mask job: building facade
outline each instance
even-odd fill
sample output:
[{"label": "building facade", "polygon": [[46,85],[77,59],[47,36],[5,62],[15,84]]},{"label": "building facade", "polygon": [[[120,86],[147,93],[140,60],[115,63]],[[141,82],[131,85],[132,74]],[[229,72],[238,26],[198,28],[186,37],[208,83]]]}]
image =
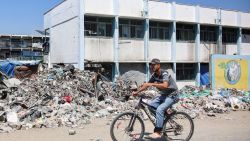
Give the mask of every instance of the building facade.
[{"label": "building facade", "polygon": [[211,54],[246,55],[250,55],[250,13],[197,6],[163,2],[159,1],[143,0],[65,0],[44,14],[44,29],[50,33],[50,51],[49,60],[50,64],[59,63],[66,63],[74,64],[82,70],[87,60],[96,63],[100,63],[112,70],[113,77],[124,73],[130,70],[137,70],[147,74],[147,79],[149,76],[149,61],[153,58],[160,58],[163,68],[172,70],[174,76],[179,83],[191,82],[200,84],[200,73],[209,71],[209,60]]},{"label": "building facade", "polygon": [[43,44],[45,41],[49,41],[49,38],[47,37],[39,36],[19,35],[0,35],[0,60],[10,59],[21,60],[43,60],[44,52]]}]

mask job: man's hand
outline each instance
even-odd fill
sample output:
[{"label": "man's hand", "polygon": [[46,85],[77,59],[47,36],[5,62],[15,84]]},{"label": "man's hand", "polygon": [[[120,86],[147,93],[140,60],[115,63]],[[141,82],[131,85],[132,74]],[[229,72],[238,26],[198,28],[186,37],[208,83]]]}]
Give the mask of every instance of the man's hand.
[{"label": "man's hand", "polygon": [[151,86],[151,83],[144,83],[141,87],[141,89],[145,90],[146,89]]},{"label": "man's hand", "polygon": [[149,87],[152,86],[151,83],[145,83],[141,86],[140,87],[138,91],[134,91],[132,92],[132,96],[136,96],[140,93],[139,92],[143,91]]}]

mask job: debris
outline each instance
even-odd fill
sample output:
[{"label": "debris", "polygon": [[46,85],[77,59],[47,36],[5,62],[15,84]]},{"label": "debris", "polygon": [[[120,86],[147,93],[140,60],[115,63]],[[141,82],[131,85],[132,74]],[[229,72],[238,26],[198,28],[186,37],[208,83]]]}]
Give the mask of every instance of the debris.
[{"label": "debris", "polygon": [[68,131],[69,135],[75,135],[76,133],[76,131],[71,129],[69,130]]},{"label": "debris", "polygon": [[[137,87],[136,83],[140,85],[144,82],[144,76],[142,73],[135,71],[131,71],[116,79],[117,80],[113,83],[103,79],[98,82],[96,88],[92,82],[93,77],[96,73],[89,71],[81,71],[73,66],[66,66],[58,65],[51,69],[42,69],[35,77],[22,79],[20,84],[16,83],[18,79],[10,79],[6,78],[6,81],[14,81],[14,84],[18,84],[8,87],[4,84],[0,85],[0,132],[9,132],[22,129],[39,128],[53,128],[63,126],[72,127],[82,127],[86,124],[90,124],[93,118],[113,117],[123,111],[133,110],[138,101],[135,99],[130,97],[131,89],[136,89]],[[180,101],[172,107],[180,111],[183,111],[187,113],[193,118],[209,116],[214,116],[220,113],[226,113],[232,110],[249,110],[250,104],[250,94],[249,92],[232,89],[223,89],[213,92],[211,90],[192,86],[186,86],[180,90]],[[144,100],[147,101],[158,95],[157,89],[150,87],[145,93],[149,98]],[[74,130],[69,130],[69,135],[76,134]],[[134,78],[136,82],[133,81]]]}]

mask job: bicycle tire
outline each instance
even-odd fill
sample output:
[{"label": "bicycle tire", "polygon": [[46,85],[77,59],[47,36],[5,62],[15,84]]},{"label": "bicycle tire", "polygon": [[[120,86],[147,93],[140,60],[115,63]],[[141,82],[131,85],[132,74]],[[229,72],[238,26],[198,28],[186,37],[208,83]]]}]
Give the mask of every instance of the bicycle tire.
[{"label": "bicycle tire", "polygon": [[[128,125],[126,125],[125,124],[125,129],[122,129],[123,132],[124,130],[124,136],[125,134],[129,137],[127,138],[133,138],[129,140],[130,141],[130,140],[137,141],[141,141],[143,138],[145,130],[145,126],[143,121],[139,116],[134,114],[135,113],[129,112],[124,112],[126,113],[122,113],[117,116],[112,122],[110,128],[110,135],[113,141],[123,141],[122,138],[116,136],[116,133],[114,133],[115,127],[115,125],[117,130],[118,130],[118,126],[122,126],[120,122],[118,121],[121,120],[121,122],[125,122],[126,119],[128,124],[129,124],[130,120],[135,116],[135,123],[133,127],[134,128],[135,124],[139,124],[139,126],[137,127],[141,128],[141,131],[137,133],[136,131],[136,133],[132,133],[134,130],[133,128],[132,131],[126,131],[126,129]],[[138,139],[137,137],[138,135]],[[134,137],[134,140],[133,139]]]},{"label": "bicycle tire", "polygon": [[[183,112],[178,112],[171,114],[170,117],[165,120],[163,128],[163,137],[164,139],[169,141],[174,140],[178,140],[189,141],[191,138],[193,134],[194,130],[194,124],[192,119],[187,113]],[[179,139],[179,136],[183,134],[186,131],[183,131],[185,127],[189,125],[186,124],[189,124],[190,128],[188,132],[186,132],[187,134],[187,136],[183,138]],[[184,119],[185,119],[187,123],[184,123]],[[174,131],[170,131],[171,128]],[[175,127],[173,127],[173,123],[174,125]],[[185,124],[187,125],[184,125]]]}]

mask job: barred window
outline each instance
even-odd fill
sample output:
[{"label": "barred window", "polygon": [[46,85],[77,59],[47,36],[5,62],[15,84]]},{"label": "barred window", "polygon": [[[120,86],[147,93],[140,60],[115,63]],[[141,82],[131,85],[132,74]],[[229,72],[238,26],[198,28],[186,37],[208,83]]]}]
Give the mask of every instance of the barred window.
[{"label": "barred window", "polygon": [[195,80],[197,71],[196,66],[196,64],[192,63],[177,63],[176,68],[176,80]]},{"label": "barred window", "polygon": [[237,43],[237,36],[238,32],[237,34],[237,29],[229,28],[223,28],[222,31],[222,42],[225,43]]},{"label": "barred window", "polygon": [[108,37],[112,37],[112,18],[106,18],[92,17],[86,16],[85,19],[85,35],[88,36],[97,36]]},{"label": "barred window", "polygon": [[195,36],[194,25],[193,25],[177,24],[176,31],[176,37],[177,41],[193,41],[195,40]]},{"label": "barred window", "polygon": [[250,43],[250,30],[248,29],[242,29],[242,43]]},{"label": "barred window", "polygon": [[161,40],[166,39],[170,39],[170,35],[169,30],[170,25],[167,23],[159,22],[155,22],[153,21],[149,23],[149,38],[152,39],[159,39]]},{"label": "barred window", "polygon": [[143,38],[144,34],[143,25],[143,21],[137,20],[120,19],[119,24],[119,37],[122,38]]},{"label": "barred window", "polygon": [[216,42],[216,27],[208,26],[201,26],[200,29],[200,41],[205,42]]}]

